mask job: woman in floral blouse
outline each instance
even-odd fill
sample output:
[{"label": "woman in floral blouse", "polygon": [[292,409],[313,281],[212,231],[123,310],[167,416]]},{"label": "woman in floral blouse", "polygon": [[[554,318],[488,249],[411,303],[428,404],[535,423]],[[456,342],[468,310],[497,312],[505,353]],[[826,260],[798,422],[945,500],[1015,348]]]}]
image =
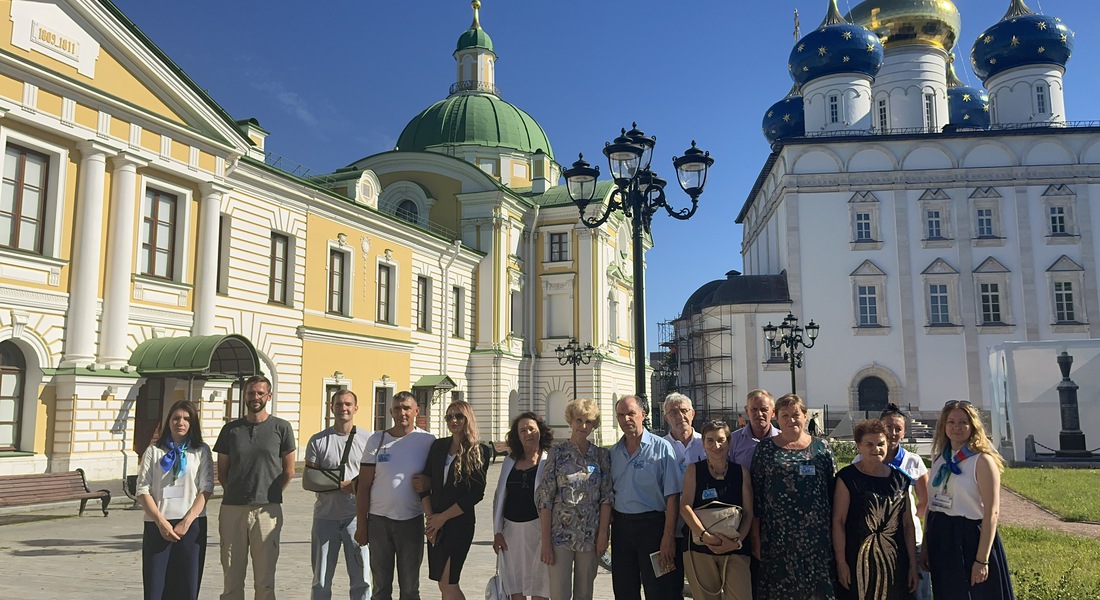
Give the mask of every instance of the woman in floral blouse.
[{"label": "woman in floral blouse", "polygon": [[542,531],[541,560],[550,567],[550,593],[553,600],[588,600],[592,598],[598,559],[608,547],[611,510],[613,499],[609,451],[591,443],[587,438],[599,424],[598,406],[592,399],[575,399],[566,406],[565,416],[572,432],[569,440],[550,448],[536,498]]}]

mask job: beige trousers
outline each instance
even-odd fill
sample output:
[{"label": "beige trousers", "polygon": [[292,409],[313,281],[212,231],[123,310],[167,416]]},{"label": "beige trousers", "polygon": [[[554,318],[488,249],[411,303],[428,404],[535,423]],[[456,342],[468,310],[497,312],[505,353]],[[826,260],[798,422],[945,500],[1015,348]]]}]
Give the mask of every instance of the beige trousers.
[{"label": "beige trousers", "polygon": [[685,570],[694,600],[752,600],[752,591],[750,569],[750,558],[746,555],[733,555],[717,556],[689,550],[684,556]]},{"label": "beige trousers", "polygon": [[221,549],[221,560],[224,576],[223,592],[220,596],[220,600],[244,600],[246,572],[250,554],[253,562],[254,600],[275,600],[275,577],[276,565],[279,555],[279,539],[283,522],[282,505],[272,503],[259,505],[222,505],[219,514],[219,530]]},{"label": "beige trousers", "polygon": [[550,594],[551,600],[592,600],[594,583],[598,565],[598,558],[594,551],[584,552],[574,551],[553,544],[554,564],[549,568]]}]

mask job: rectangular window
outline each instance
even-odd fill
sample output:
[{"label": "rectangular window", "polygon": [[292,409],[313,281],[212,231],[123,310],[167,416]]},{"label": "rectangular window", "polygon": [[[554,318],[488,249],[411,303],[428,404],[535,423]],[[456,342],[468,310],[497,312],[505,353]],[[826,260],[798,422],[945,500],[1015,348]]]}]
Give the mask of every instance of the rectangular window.
[{"label": "rectangular window", "polygon": [[324,427],[326,428],[331,427],[334,423],[334,417],[331,410],[331,402],[334,394],[346,388],[348,386],[337,384],[326,384],[324,396],[325,411]]},{"label": "rectangular window", "polygon": [[1046,88],[1042,85],[1038,85],[1036,88],[1036,96],[1037,114],[1046,114],[1047,112]]},{"label": "rectangular window", "polygon": [[271,263],[269,283],[269,302],[288,305],[288,286],[290,241],[287,235],[272,232],[271,237],[270,259]]},{"label": "rectangular window", "polygon": [[1002,323],[1001,299],[999,289],[999,284],[995,283],[982,283],[980,286],[980,296],[983,324],[991,324]]},{"label": "rectangular window", "polygon": [[393,309],[390,296],[392,281],[393,268],[388,265],[379,265],[378,270],[377,295],[377,314],[376,321],[393,325]]},{"label": "rectangular window", "polygon": [[217,260],[217,275],[216,292],[219,294],[228,294],[229,282],[229,257],[231,248],[232,228],[232,219],[229,215],[221,214],[219,220],[219,242]]},{"label": "rectangular window", "polygon": [[944,284],[929,284],[929,322],[933,325],[945,325],[950,324],[950,317],[948,303],[948,286]]},{"label": "rectangular window", "polygon": [[986,237],[994,237],[993,216],[993,210],[990,208],[980,208],[976,210],[977,226],[977,235],[979,238]]},{"label": "rectangular window", "polygon": [[784,351],[782,346],[773,346],[770,344],[768,344],[768,362],[784,362]]},{"label": "rectangular window", "polygon": [[829,97],[829,115],[830,123],[839,123],[839,98],[836,94]]},{"label": "rectangular window", "polygon": [[550,253],[549,262],[559,262],[569,260],[568,253],[568,233],[550,233]]},{"label": "rectangular window", "polygon": [[859,309],[859,326],[863,327],[870,326],[877,326],[879,323],[877,307],[877,295],[875,286],[865,286],[859,285],[857,290]]},{"label": "rectangular window", "polygon": [[509,334],[516,336],[522,336],[524,332],[523,321],[523,315],[522,292],[516,291],[512,291],[510,295],[510,303]]},{"label": "rectangular window", "polygon": [[391,395],[388,388],[382,387],[376,387],[374,393],[374,419],[373,423],[375,431],[382,431],[388,428],[387,416],[389,408],[389,399]]},{"label": "rectangular window", "polygon": [[1072,323],[1076,321],[1072,282],[1064,281],[1066,282],[1054,282],[1055,316],[1057,322],[1062,323]]},{"label": "rectangular window", "polygon": [[172,279],[174,274],[175,232],[177,200],[176,196],[149,188],[146,192],[143,209],[142,248],[140,258],[140,274],[167,279]]},{"label": "rectangular window", "polygon": [[855,235],[856,241],[872,241],[871,228],[871,213],[856,213],[855,217],[856,237]]},{"label": "rectangular window", "polygon": [[937,123],[936,114],[935,95],[930,93],[924,95],[924,102],[926,125],[927,132],[935,132]]},{"label": "rectangular window", "polygon": [[1049,206],[1049,222],[1051,235],[1067,235],[1066,220],[1066,211],[1064,206]]},{"label": "rectangular window", "polygon": [[927,239],[942,239],[942,227],[941,214],[939,210],[929,210],[926,212],[927,232]]},{"label": "rectangular window", "polygon": [[464,337],[464,309],[465,305],[464,298],[464,289],[460,287],[454,286],[452,292],[452,336],[458,338]]},{"label": "rectangular window", "polygon": [[416,319],[417,329],[421,331],[430,331],[431,307],[431,281],[426,277],[418,276],[417,281],[417,308]]},{"label": "rectangular window", "polygon": [[44,225],[49,157],[15,145],[8,145],[4,163],[2,187],[0,194],[0,246],[41,254],[43,250]]},{"label": "rectangular window", "polygon": [[888,130],[887,105],[886,99],[880,99],[878,102],[878,117],[879,129],[883,131]]},{"label": "rectangular window", "polygon": [[329,295],[327,312],[331,314],[337,314],[344,315],[346,312],[345,295],[345,281],[344,277],[345,271],[346,255],[342,250],[330,249],[329,272]]}]

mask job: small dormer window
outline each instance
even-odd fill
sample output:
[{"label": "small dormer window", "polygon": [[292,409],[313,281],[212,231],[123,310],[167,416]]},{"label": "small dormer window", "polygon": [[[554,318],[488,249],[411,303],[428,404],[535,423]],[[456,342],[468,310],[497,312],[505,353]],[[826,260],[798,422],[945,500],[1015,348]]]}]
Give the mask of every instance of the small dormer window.
[{"label": "small dormer window", "polygon": [[417,224],[419,223],[419,209],[414,201],[406,199],[401,202],[396,209],[395,214],[397,217],[410,223]]}]

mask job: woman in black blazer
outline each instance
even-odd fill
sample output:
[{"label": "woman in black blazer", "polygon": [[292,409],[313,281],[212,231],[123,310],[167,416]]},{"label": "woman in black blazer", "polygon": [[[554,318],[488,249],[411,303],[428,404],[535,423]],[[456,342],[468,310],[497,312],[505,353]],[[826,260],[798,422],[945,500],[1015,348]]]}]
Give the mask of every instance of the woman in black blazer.
[{"label": "woman in black blazer", "polygon": [[431,488],[421,494],[426,519],[425,531],[428,541],[429,578],[438,582],[443,600],[464,599],[459,583],[462,567],[472,542],[475,524],[474,506],[482,500],[486,486],[486,476],[491,455],[489,449],[478,441],[478,429],[469,402],[455,401],[448,406],[446,413],[447,426],[451,436],[433,441],[423,472]]}]

